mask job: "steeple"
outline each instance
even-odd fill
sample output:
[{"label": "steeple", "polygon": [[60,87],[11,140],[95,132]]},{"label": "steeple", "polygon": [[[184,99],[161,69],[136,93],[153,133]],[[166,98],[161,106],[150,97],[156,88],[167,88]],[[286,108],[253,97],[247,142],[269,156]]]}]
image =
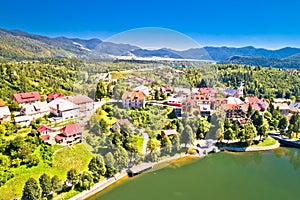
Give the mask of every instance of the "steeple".
[{"label": "steeple", "polygon": [[235,96],[238,98],[243,97],[243,85],[241,80],[240,86],[238,88]]}]

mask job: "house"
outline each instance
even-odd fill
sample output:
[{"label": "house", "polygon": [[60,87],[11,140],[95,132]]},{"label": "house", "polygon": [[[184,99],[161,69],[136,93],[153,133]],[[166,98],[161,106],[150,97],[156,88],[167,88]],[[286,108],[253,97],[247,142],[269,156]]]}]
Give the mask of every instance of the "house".
[{"label": "house", "polygon": [[234,97],[238,98],[243,97],[243,87],[242,82],[241,82],[239,87],[236,90],[231,88],[226,88],[226,87],[224,88],[222,93],[224,97]]},{"label": "house", "polygon": [[65,96],[66,95],[57,92],[54,92],[50,93],[47,97],[47,101],[48,103],[58,98],[61,98]]},{"label": "house", "polygon": [[228,97],[227,100],[227,104],[236,104],[240,105],[244,104],[244,103],[241,99],[234,97]]},{"label": "house", "polygon": [[52,129],[53,128],[51,128],[46,125],[42,125],[36,130],[41,134],[48,134],[53,132]]},{"label": "house", "polygon": [[82,129],[80,125],[78,124],[69,124],[62,128],[62,133],[56,135],[55,138],[56,143],[64,145],[72,146],[71,145],[78,142],[82,142],[83,137],[82,133]]},{"label": "house", "polygon": [[162,87],[158,87],[158,90],[162,93],[172,93],[173,89],[172,91],[172,88],[168,87],[166,87],[160,86]]},{"label": "house", "polygon": [[211,109],[213,110],[215,110],[219,107],[224,107],[227,103],[228,105],[228,102],[226,98],[212,98],[211,101]]},{"label": "house", "polygon": [[198,114],[199,112],[201,116],[210,116],[211,112],[211,106],[209,105],[200,105],[198,108]]},{"label": "house", "polygon": [[[182,88],[174,87],[174,92],[180,94],[178,93],[183,94],[190,94],[191,93],[191,89],[187,88]],[[179,94],[178,96],[180,96]]]},{"label": "house", "polygon": [[290,106],[290,111],[294,113],[299,113],[300,111],[300,102],[295,102],[297,103],[290,103],[289,108]]},{"label": "house", "polygon": [[126,130],[125,126],[133,131],[134,130],[132,125],[128,119],[122,119],[116,122],[112,125],[112,131],[121,130],[121,131],[126,132]]},{"label": "house", "polygon": [[252,123],[252,120],[247,118],[242,118],[238,119],[239,124],[242,125],[248,124]]},{"label": "house", "polygon": [[168,97],[167,100],[167,105],[171,106],[180,107],[181,107],[181,98],[179,97],[174,97],[176,98],[172,97]]},{"label": "house", "polygon": [[42,125],[36,130],[40,133],[42,141],[46,143],[51,144],[56,144],[54,143],[53,143],[53,139],[56,135],[57,134],[53,133],[53,129],[49,127],[46,125]]},{"label": "house", "polygon": [[126,91],[122,96],[122,103],[124,108],[140,108],[145,106],[145,100],[146,96],[143,92],[139,91]]},{"label": "house", "polygon": [[48,114],[50,114],[50,109],[47,102],[37,102],[30,104],[26,104],[22,105],[21,111],[20,114],[29,117],[31,121],[40,117],[42,117]]},{"label": "house", "polygon": [[41,98],[40,94],[37,92],[26,92],[28,93],[24,93],[14,94],[13,96],[13,100],[17,101],[20,105],[33,103],[38,102],[40,102]]},{"label": "house", "polygon": [[286,103],[272,103],[275,109],[279,108],[279,110],[281,115],[288,116],[289,114],[290,108],[288,104]]},{"label": "house", "polygon": [[279,98],[275,98],[274,100],[273,98],[274,103],[281,103],[292,102],[292,100],[290,99]]},{"label": "house", "polygon": [[7,108],[9,107],[5,105],[0,103],[0,123],[3,121],[10,121],[11,119],[11,113],[9,108]]},{"label": "house", "polygon": [[163,137],[167,136],[170,137],[175,135],[179,133],[174,129],[170,129],[168,130],[162,130],[161,133],[162,138]]},{"label": "house", "polygon": [[78,94],[76,95],[63,97],[62,99],[64,99],[78,106],[79,108],[80,116],[84,116],[84,117],[93,115],[94,113],[94,101],[90,98],[87,96],[82,94]]},{"label": "house", "polygon": [[213,88],[199,88],[199,93],[203,95],[210,96],[212,98],[218,98],[219,93],[218,90],[219,89]]},{"label": "house", "polygon": [[40,133],[42,141],[45,143],[47,143],[51,145],[53,145],[57,143],[55,139],[57,135],[63,134],[61,133],[63,132],[61,127],[59,128],[52,128],[46,125],[42,125],[36,130]]},{"label": "house", "polygon": [[210,115],[211,100],[210,96],[203,95],[197,94],[189,94],[191,95],[187,95],[182,101],[182,112],[195,113],[199,114],[202,116],[206,116]]},{"label": "house", "polygon": [[55,116],[58,117],[62,118],[62,120],[66,120],[68,119],[75,118],[79,117],[79,110],[80,110],[79,106],[78,106],[71,102],[67,100],[61,98],[57,98],[49,103],[48,105],[50,108],[50,113]]},{"label": "house", "polygon": [[129,120],[127,119],[122,119],[118,121],[113,124],[114,129],[115,128],[120,129],[126,124],[128,126],[132,125],[131,124]]},{"label": "house", "polygon": [[249,96],[251,97],[246,97],[245,99],[245,103],[249,106],[251,106],[253,110],[257,110],[261,112],[263,112],[267,111],[267,109],[269,105],[269,103],[264,99],[258,99],[258,97],[254,96]]},{"label": "house", "polygon": [[245,114],[244,113],[243,106],[238,104],[227,104],[225,107],[226,117],[229,118],[243,118]]},{"label": "house", "polygon": [[23,127],[25,126],[29,126],[31,121],[31,118],[27,116],[15,116],[14,118],[14,122],[19,125]]},{"label": "house", "polygon": [[133,91],[138,91],[142,92],[147,96],[151,95],[150,94],[151,87],[143,86],[145,85],[141,85],[139,86],[134,88]]}]

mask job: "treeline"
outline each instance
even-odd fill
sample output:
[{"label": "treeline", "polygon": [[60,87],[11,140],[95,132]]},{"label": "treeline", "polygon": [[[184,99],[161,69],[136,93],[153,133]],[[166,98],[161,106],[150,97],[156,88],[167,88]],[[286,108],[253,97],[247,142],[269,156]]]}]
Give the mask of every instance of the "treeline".
[{"label": "treeline", "polygon": [[240,65],[218,65],[218,73],[220,80],[220,82],[224,84],[229,87],[238,87],[242,80],[244,87],[244,96],[252,96],[254,95],[259,97],[268,98],[274,97],[275,98],[291,98],[294,100],[300,100],[300,79],[299,72],[294,74],[295,75],[290,74],[286,71],[281,69],[257,67],[248,66]]},{"label": "treeline", "polygon": [[129,161],[128,155],[125,149],[120,147],[113,152],[108,152],[105,156],[99,155],[94,156],[90,161],[88,165],[88,170],[81,172],[77,169],[70,169],[67,173],[67,179],[64,181],[60,180],[56,175],[51,178],[50,176],[45,173],[40,176],[39,181],[31,177],[26,182],[23,189],[23,197],[26,199],[39,199],[45,197],[48,199],[52,197],[56,193],[58,194],[72,190],[82,191],[91,188],[95,184],[107,177],[107,178],[111,177],[117,173],[121,170],[128,167]]},{"label": "treeline", "polygon": [[[5,122],[0,125],[0,181],[0,187],[4,184],[10,179],[14,177],[14,170],[22,166],[26,166],[28,168],[35,166],[42,162],[52,167],[53,148],[52,147],[41,142],[38,132],[33,128],[27,128],[19,129],[17,126],[10,122]],[[14,135],[18,135],[15,138]],[[21,136],[26,135],[27,136]]]},{"label": "treeline", "polygon": [[34,91],[38,91],[42,94],[48,94],[54,91],[60,92],[66,94],[70,94],[73,90],[74,83],[76,80],[79,68],[81,67],[81,61],[76,60],[72,59],[52,59],[47,61],[45,60],[41,62],[38,61],[22,62],[0,63],[0,99],[3,99],[6,103],[11,104],[12,102],[12,97],[14,93],[18,93]]}]

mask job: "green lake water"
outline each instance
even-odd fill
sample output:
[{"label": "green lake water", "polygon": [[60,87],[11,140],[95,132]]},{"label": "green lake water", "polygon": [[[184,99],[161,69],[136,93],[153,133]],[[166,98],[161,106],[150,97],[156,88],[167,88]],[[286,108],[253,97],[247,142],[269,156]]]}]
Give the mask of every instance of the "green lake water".
[{"label": "green lake water", "polygon": [[300,199],[300,149],[281,148],[277,150],[264,152],[231,153],[225,152],[210,155],[204,158],[187,162],[183,164],[182,162],[175,162],[165,168],[148,172],[122,181],[111,186],[90,199],[97,200],[174,200],[211,199],[209,200],[219,199],[228,200],[226,199],[261,200],[278,200],[287,200]]}]

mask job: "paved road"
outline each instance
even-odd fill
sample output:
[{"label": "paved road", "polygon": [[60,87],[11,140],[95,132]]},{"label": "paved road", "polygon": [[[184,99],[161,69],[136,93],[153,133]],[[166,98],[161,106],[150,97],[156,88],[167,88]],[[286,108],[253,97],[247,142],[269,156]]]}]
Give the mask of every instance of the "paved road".
[{"label": "paved road", "polygon": [[103,106],[101,105],[104,105],[106,103],[115,103],[119,101],[117,100],[112,99],[108,100],[104,100],[96,102],[94,102],[94,111],[95,111],[99,108]]}]

